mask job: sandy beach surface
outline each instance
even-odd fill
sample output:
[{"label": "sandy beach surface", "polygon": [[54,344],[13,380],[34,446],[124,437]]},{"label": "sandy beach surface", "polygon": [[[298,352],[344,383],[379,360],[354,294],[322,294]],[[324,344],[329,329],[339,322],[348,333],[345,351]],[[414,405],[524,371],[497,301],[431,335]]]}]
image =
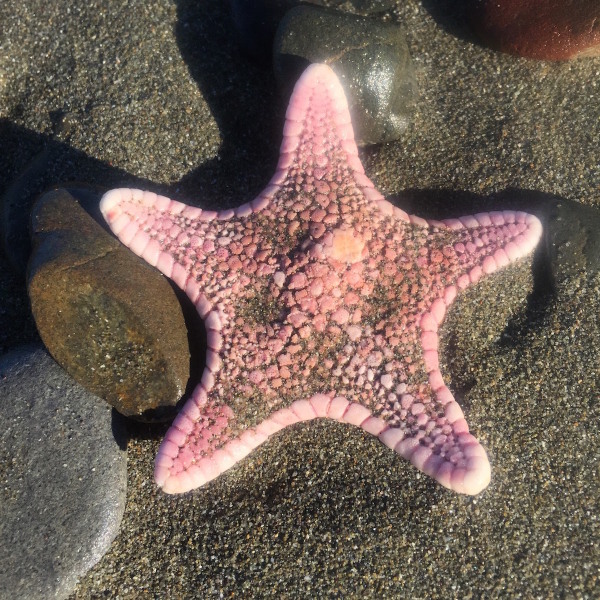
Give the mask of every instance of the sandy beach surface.
[{"label": "sandy beach surface", "polygon": [[[174,498],[159,492],[152,479],[153,460],[166,427],[129,424],[127,506],[120,533],[103,559],[80,583],[72,598],[591,598],[600,596],[599,382],[600,284],[597,264],[565,260],[553,275],[549,266],[553,250],[543,242],[534,256],[482,282],[457,300],[442,331],[442,369],[473,431],[490,454],[492,484],[476,498],[446,491],[369,435],[349,426],[321,421],[297,425],[278,434],[235,467],[204,488]],[[0,192],[4,192],[33,159],[44,152],[31,194],[65,182],[80,181],[105,187],[132,186],[150,189],[208,208],[232,207],[250,200],[267,184],[276,164],[285,107],[269,65],[258,65],[240,52],[226,2],[215,0],[90,0],[26,0],[0,3]],[[455,1],[405,0],[387,16],[405,31],[417,73],[419,97],[413,121],[400,141],[360,150],[367,174],[385,195],[409,212],[429,217],[449,217],[484,210],[519,207],[547,219],[553,205],[571,202],[600,209],[600,58],[561,63],[525,60],[492,51],[473,40]],[[0,253],[0,353],[37,338],[23,279]]]}]

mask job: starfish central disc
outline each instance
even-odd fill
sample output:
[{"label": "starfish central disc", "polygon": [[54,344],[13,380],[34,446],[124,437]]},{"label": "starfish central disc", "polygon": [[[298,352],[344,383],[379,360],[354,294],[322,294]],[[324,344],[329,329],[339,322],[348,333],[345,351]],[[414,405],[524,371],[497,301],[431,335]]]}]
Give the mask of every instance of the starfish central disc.
[{"label": "starfish central disc", "polygon": [[179,493],[198,487],[226,470],[277,431],[298,421],[325,417],[362,427],[443,485],[458,492],[476,494],[490,481],[490,467],[485,450],[471,433],[461,409],[441,377],[438,358],[438,329],[456,293],[533,250],[541,234],[541,225],[534,216],[514,211],[491,212],[442,221],[428,221],[405,213],[384,199],[365,175],[358,156],[344,92],[332,69],[324,65],[311,65],[300,78],[290,99],[277,171],[268,186],[252,203],[220,212],[205,211],[147,192],[125,189],[108,191],[100,206],[113,231],[130,248],[175,281],[191,299],[205,323],[207,334],[207,364],[201,381],[168,432],[156,458],[155,479],[166,492]]},{"label": "starfish central disc", "polygon": [[327,252],[329,257],[342,262],[353,263],[357,262],[363,258],[363,252],[365,248],[365,243],[360,234],[353,230],[339,228],[332,231],[331,240],[331,245]]}]

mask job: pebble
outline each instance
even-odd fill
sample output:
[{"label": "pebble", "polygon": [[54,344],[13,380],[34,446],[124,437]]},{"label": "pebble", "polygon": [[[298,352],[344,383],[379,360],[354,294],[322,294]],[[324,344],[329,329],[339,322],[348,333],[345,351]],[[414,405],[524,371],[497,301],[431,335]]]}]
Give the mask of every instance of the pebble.
[{"label": "pebble", "polygon": [[20,347],[0,357],[0,444],[1,480],[0,490],[0,596],[14,600],[65,599],[74,591],[77,581],[105,554],[118,532],[125,506],[127,480],[124,421],[101,400],[83,389],[60,368],[39,344]]},{"label": "pebble", "polygon": [[381,143],[398,139],[408,127],[414,109],[416,93],[416,81],[413,65],[404,36],[397,24],[313,6],[302,6],[290,10],[281,22],[276,34],[273,49],[274,71],[280,85],[283,89],[290,89],[306,66],[310,63],[323,62],[329,64],[340,78],[347,95],[358,145]]},{"label": "pebble", "polygon": [[166,420],[175,416],[175,406],[184,393],[190,374],[190,357],[186,324],[178,298],[167,280],[102,229],[66,190],[56,190],[43,195],[34,206],[32,216],[33,253],[29,264],[28,289],[33,315],[41,337],[51,354],[74,379],[93,393],[103,398],[122,414],[146,421]]},{"label": "pebble", "polygon": [[471,4],[470,18],[472,25],[481,38],[495,48],[519,56],[544,60],[564,60],[587,56],[597,56],[600,52],[600,2],[596,0],[578,0],[574,2],[566,2],[562,0],[483,0]]}]

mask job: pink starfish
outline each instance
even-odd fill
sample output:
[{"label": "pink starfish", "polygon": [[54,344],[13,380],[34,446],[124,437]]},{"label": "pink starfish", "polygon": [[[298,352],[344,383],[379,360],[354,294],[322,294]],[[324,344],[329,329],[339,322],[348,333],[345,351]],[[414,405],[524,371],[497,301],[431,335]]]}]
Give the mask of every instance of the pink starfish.
[{"label": "pink starfish", "polygon": [[490,481],[490,467],[486,452],[469,430],[462,411],[441,377],[438,360],[438,328],[458,292],[498,269],[530,253],[540,238],[542,226],[536,216],[514,211],[491,212],[438,222],[410,216],[384,199],[366,177],[357,152],[345,96],[337,77],[327,65],[311,65],[298,81],[289,103],[278,167],[269,185],[254,201],[233,210],[205,211],[152,193],[128,189],[111,190],[102,198],[101,211],[119,239],[183,288],[205,322],[207,333],[207,363],[200,383],[166,435],[156,458],[155,479],[166,493],[181,493],[200,486],[224,472],[279,430],[299,421],[325,417],[362,427],[446,487],[465,494],[478,494]]}]

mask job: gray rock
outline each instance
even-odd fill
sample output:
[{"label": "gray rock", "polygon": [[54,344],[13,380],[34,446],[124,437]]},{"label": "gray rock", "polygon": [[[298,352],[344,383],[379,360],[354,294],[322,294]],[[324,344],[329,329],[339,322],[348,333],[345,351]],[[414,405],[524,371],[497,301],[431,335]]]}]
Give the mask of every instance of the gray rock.
[{"label": "gray rock", "polygon": [[395,0],[308,0],[304,3],[300,0],[230,0],[230,6],[235,27],[237,31],[240,44],[247,53],[257,58],[270,59],[271,55],[273,39],[279,23],[287,11],[293,8],[307,3],[335,8],[352,13],[364,15],[381,13],[390,9],[395,5]]},{"label": "gray rock", "polygon": [[122,419],[104,402],[79,386],[55,363],[42,347],[31,344],[0,357],[0,531],[0,598],[30,600],[68,597],[79,579],[105,554],[118,532],[125,505],[126,491],[126,467],[125,434]]},{"label": "gray rock", "polygon": [[552,277],[555,283],[559,283],[565,279],[585,273],[590,274],[597,273],[600,269],[600,211],[596,208],[565,199],[553,201],[546,209],[545,228],[545,238]]},{"label": "gray rock", "polygon": [[300,6],[289,11],[279,25],[274,42],[274,67],[276,76],[282,88],[291,91],[291,87],[308,64],[321,62],[329,64],[340,78],[346,92],[352,117],[357,144],[371,144],[391,141],[399,138],[408,126],[414,107],[416,92],[416,83],[413,65],[404,36],[397,25],[376,19],[347,14],[332,10],[309,6]]},{"label": "gray rock", "polygon": [[33,253],[29,264],[28,287],[32,310],[42,340],[54,358],[79,383],[114,406],[120,413],[145,421],[156,421],[172,418],[176,412],[174,408],[184,393],[190,374],[190,356],[186,325],[177,296],[166,279],[101,228],[66,190],[56,190],[43,195],[35,204],[32,214]]}]

